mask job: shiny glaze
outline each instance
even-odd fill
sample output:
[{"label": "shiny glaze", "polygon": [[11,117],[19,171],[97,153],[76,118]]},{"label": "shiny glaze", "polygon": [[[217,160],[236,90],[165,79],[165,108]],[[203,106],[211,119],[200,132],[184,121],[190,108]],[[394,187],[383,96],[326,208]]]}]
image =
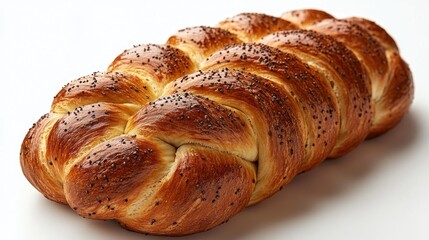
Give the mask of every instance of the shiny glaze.
[{"label": "shiny glaze", "polygon": [[223,21],[216,27],[196,27],[183,29],[169,38],[165,45],[148,44],[135,46],[121,53],[104,72],[97,72],[78,79],[66,85],[55,97],[49,113],[41,117],[28,132],[21,146],[20,160],[24,175],[34,187],[51,200],[69,205],[81,216],[94,219],[115,219],[126,229],[160,235],[184,235],[207,230],[225,222],[248,205],[255,204],[273,195],[298,174],[316,166],[328,157],[338,157],[350,151],[366,138],[376,136],[394,127],[408,110],[413,98],[414,87],[410,70],[402,58],[394,41],[385,30],[369,20],[358,18],[338,19],[320,10],[305,9],[285,13],[279,18],[257,13],[243,13]]}]

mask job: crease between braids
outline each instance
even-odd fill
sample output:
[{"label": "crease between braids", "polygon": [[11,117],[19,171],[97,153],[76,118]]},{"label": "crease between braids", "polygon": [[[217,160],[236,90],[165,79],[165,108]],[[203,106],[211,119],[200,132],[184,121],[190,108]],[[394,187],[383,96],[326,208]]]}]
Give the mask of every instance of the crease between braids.
[{"label": "crease between braids", "polygon": [[25,177],[50,200],[70,205],[81,216],[96,219],[114,219],[127,229],[161,235],[183,235],[208,230],[226,221],[246,206],[262,201],[278,191],[295,176],[316,166],[328,157],[339,157],[350,151],[366,138],[379,135],[396,125],[409,108],[413,97],[413,83],[409,68],[400,56],[394,40],[380,27],[371,21],[359,18],[337,19],[324,12],[316,10],[299,10],[285,13],[279,18],[261,14],[245,13],[224,20],[216,27],[196,27],[183,29],[169,38],[165,45],[145,44],[126,50],[116,58],[105,73],[97,72],[70,82],[56,95],[49,114],[44,115],[29,131],[23,142],[21,150],[21,163]]}]

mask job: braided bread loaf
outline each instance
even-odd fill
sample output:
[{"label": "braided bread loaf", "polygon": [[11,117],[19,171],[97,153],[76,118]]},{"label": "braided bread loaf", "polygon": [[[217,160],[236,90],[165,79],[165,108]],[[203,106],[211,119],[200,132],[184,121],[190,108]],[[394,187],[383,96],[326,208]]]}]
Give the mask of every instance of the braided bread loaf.
[{"label": "braided bread loaf", "polygon": [[94,219],[114,219],[127,229],[161,235],[183,235],[208,230],[225,221],[245,207],[262,201],[278,191],[295,176],[314,167],[328,157],[338,157],[350,151],[366,138],[379,135],[397,124],[410,106],[413,96],[413,83],[409,68],[401,58],[394,40],[380,27],[373,22],[360,18],[336,19],[327,13],[316,10],[299,10],[286,13],[279,18],[253,13],[240,14],[222,21],[216,28],[200,26],[181,30],[169,38],[165,45],[139,45],[125,51],[115,59],[106,72],[97,72],[70,82],[55,96],[50,113],[44,115],[29,131],[22,144],[20,159],[23,172],[32,185],[51,200],[70,205],[79,215]]}]

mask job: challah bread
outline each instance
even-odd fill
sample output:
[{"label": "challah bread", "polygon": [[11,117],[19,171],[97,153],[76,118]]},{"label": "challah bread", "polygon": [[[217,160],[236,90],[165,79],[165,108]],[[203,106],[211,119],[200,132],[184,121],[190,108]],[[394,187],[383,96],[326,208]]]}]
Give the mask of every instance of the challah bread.
[{"label": "challah bread", "polygon": [[159,235],[184,235],[207,230],[224,222],[248,205],[255,204],[273,195],[298,174],[311,169],[329,157],[339,157],[350,151],[366,138],[379,135],[396,125],[407,111],[413,99],[413,82],[409,68],[403,60],[393,39],[378,24],[361,18],[337,19],[325,12],[316,10],[298,10],[283,14],[280,18],[254,13],[240,14],[219,23],[217,27],[202,26],[183,29],[170,37],[165,45],[150,44],[138,45],[125,51],[115,59],[106,72],[97,72],[70,82],[55,96],[50,112],[42,116],[29,131],[22,144],[20,158],[23,172],[32,185],[51,200],[69,205],[81,216],[94,219],[116,219],[125,229]]}]

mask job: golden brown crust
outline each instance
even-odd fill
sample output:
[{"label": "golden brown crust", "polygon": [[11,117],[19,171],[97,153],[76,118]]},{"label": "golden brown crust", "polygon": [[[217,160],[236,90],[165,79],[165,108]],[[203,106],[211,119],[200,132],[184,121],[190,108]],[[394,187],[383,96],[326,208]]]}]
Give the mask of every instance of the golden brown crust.
[{"label": "golden brown crust", "polygon": [[138,201],[142,189],[147,189],[154,186],[168,171],[170,163],[174,161],[174,155],[175,149],[170,146],[164,146],[159,142],[153,142],[128,135],[121,135],[100,144],[95,147],[89,152],[81,157],[82,160],[75,164],[69,172],[65,181],[65,191],[69,205],[82,216],[95,219],[116,219],[127,216],[127,209]]},{"label": "golden brown crust", "polygon": [[46,159],[51,162],[60,174],[61,177],[64,173],[64,168],[73,165],[75,159],[99,143],[106,140],[123,133],[128,119],[136,110],[136,106],[130,105],[122,105],[102,103],[81,106],[66,114],[54,124],[47,138],[48,144],[46,150]]},{"label": "golden brown crust", "polygon": [[335,18],[331,15],[323,11],[314,9],[304,9],[300,10],[295,10],[283,13],[281,16],[281,18],[291,22],[303,28],[316,23],[325,19],[331,19]]},{"label": "golden brown crust", "polygon": [[137,112],[129,121],[126,132],[130,134],[135,134],[147,137],[155,137],[172,145],[178,147],[184,144],[198,144],[222,151],[228,152],[246,159],[253,162],[257,157],[257,150],[255,149],[256,139],[245,116],[241,113],[224,107],[208,99],[202,97],[186,93],[180,94],[168,95],[151,103]]},{"label": "golden brown crust", "polygon": [[216,28],[202,26],[184,29],[169,38],[166,45],[138,45],[126,50],[115,59],[105,73],[99,72],[78,79],[66,85],[55,97],[49,114],[44,115],[28,132],[22,144],[20,158],[23,173],[33,186],[51,200],[68,204],[81,216],[94,219],[115,219],[126,229],[160,235],[184,235],[207,230],[225,222],[246,206],[257,203],[273,195],[298,174],[314,167],[328,157],[338,157],[350,151],[367,137],[375,137],[396,125],[407,111],[412,101],[414,88],[410,70],[400,55],[396,44],[386,31],[375,23],[361,18],[336,19],[323,11],[305,9],[286,13],[279,18],[262,14],[244,13],[222,21]]},{"label": "golden brown crust", "polygon": [[382,96],[378,100],[376,105],[377,109],[376,110],[377,114],[374,120],[374,123],[368,137],[375,137],[387,131],[395,126],[407,112],[413,100],[414,94],[413,78],[410,70],[407,64],[400,56],[398,52],[393,52],[389,57],[389,62],[392,67],[392,71],[390,76],[390,80],[383,92]]},{"label": "golden brown crust", "polygon": [[232,107],[247,116],[258,139],[253,148],[258,150],[258,160],[257,185],[249,204],[253,204],[272,195],[295,176],[302,167],[304,155],[304,123],[298,119],[300,111],[293,101],[293,96],[278,84],[252,74],[236,70],[224,69],[204,71],[186,76],[173,82],[171,92],[188,92],[200,95],[204,95],[224,106]]},{"label": "golden brown crust", "polygon": [[46,152],[45,147],[47,143],[46,135],[49,134],[52,125],[56,123],[60,116],[52,113],[43,115],[30,129],[25,137],[21,146],[20,161],[23,173],[30,183],[46,197],[54,201],[66,204],[67,202],[64,196],[62,183],[59,179],[56,171],[53,167],[53,162],[47,160],[45,156]]},{"label": "golden brown crust", "polygon": [[323,78],[320,73],[303,63],[292,55],[262,44],[243,44],[227,48],[214,54],[203,63],[203,69],[216,69],[226,67],[232,69],[236,69],[252,73],[272,80],[278,83],[287,90],[295,101],[292,105],[296,105],[302,110],[300,119],[295,121],[303,122],[307,129],[304,133],[306,155],[305,160],[310,165],[316,164],[327,157],[332,149],[338,130],[339,115],[338,114],[338,107],[330,91],[326,90],[331,87],[325,82],[318,80]]},{"label": "golden brown crust", "polygon": [[257,13],[242,13],[232,17],[226,19],[218,24],[218,27],[222,28],[235,34],[244,42],[253,42],[257,41],[264,36],[273,32],[285,30],[299,29],[293,23],[286,21],[280,18],[275,17]]},{"label": "golden brown crust", "polygon": [[372,86],[372,94],[375,99],[380,95],[387,80],[388,66],[387,58],[386,56],[384,47],[373,37],[366,31],[358,25],[345,20],[331,19],[327,19],[308,27],[308,29],[316,31],[334,37],[336,40],[341,42],[354,53],[359,60],[369,76],[370,82]]},{"label": "golden brown crust", "polygon": [[207,230],[226,221],[247,205],[255,185],[255,173],[252,166],[239,158],[229,154],[193,145],[182,145],[176,152],[175,164],[168,177],[164,179],[161,186],[146,205],[144,211],[138,211],[134,217],[125,218],[120,221],[123,226],[131,230],[147,232],[158,235],[183,235]]},{"label": "golden brown crust", "polygon": [[[325,75],[317,79],[323,82],[325,89],[331,90],[330,95],[336,102],[341,114],[341,119],[338,119],[340,127],[338,137],[336,141],[334,149],[330,152],[330,157],[338,157],[345,154],[359,144],[365,139],[373,117],[372,112],[371,87],[368,83],[369,81],[358,60],[342,43],[327,35],[323,35],[309,30],[297,30],[293,31],[278,32],[264,37],[260,42],[294,55],[303,61],[310,63],[310,66],[317,69]],[[349,129],[356,129],[350,133]]]},{"label": "golden brown crust", "polygon": [[168,39],[167,42],[168,45],[178,48],[187,53],[189,57],[193,59],[195,64],[199,65],[203,60],[211,54],[215,52],[224,48],[225,46],[230,45],[241,43],[235,34],[220,28],[216,28],[204,26],[199,26],[197,27],[187,28],[180,30],[175,34]]},{"label": "golden brown crust", "polygon": [[155,91],[161,91],[165,84],[173,80],[186,74],[194,72],[196,69],[191,60],[180,50],[167,45],[147,44],[142,45],[138,45],[126,50],[115,59],[111,64],[108,69],[109,72],[126,72],[137,75],[141,80],[146,81],[152,84]]},{"label": "golden brown crust", "polygon": [[360,26],[364,29],[369,33],[370,33],[372,37],[376,38],[379,43],[386,49],[389,49],[399,51],[395,41],[393,39],[385,30],[374,22],[367,19],[355,17],[352,17],[344,19]]},{"label": "golden brown crust", "polygon": [[[356,54],[362,65],[366,70],[372,85],[372,98],[375,104],[375,112],[371,128],[368,134],[369,137],[377,136],[396,125],[400,119],[406,112],[412,102],[413,96],[412,76],[407,65],[402,59],[398,59],[399,51],[393,39],[387,34],[385,30],[373,22],[364,19],[354,18],[350,18],[345,20],[328,19],[311,26],[308,28],[331,36],[340,41]],[[393,107],[396,105],[386,105],[382,102],[398,100],[396,97],[399,97],[398,107]],[[397,91],[393,89],[405,89],[403,95],[391,96]],[[403,83],[401,87],[398,86],[398,81]]]},{"label": "golden brown crust", "polygon": [[150,84],[146,83],[138,78],[132,75],[126,73],[112,72],[106,73],[96,72],[92,74],[82,77],[67,84],[55,97],[53,102],[51,111],[57,113],[66,113],[76,108],[84,105],[95,104],[99,102],[118,103],[130,103],[138,105],[144,105],[155,97],[151,88]]}]

